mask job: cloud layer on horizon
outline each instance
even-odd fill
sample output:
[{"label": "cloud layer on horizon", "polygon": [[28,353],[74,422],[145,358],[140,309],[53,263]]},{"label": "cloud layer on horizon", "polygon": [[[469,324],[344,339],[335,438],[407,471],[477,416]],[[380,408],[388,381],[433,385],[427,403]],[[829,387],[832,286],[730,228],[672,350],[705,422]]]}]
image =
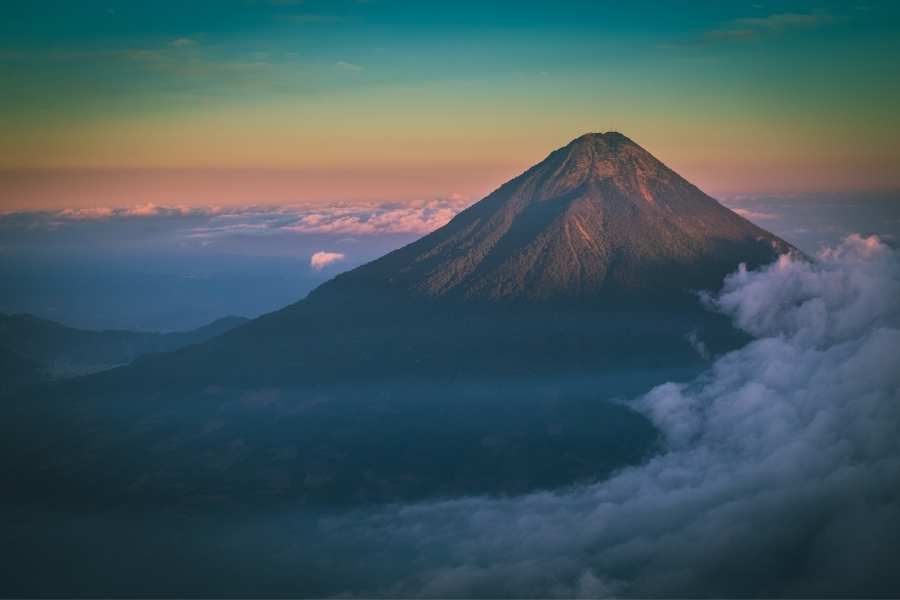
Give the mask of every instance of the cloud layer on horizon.
[{"label": "cloud layer on horizon", "polygon": [[[88,328],[139,328],[168,330],[190,328],[227,314],[255,315],[297,300],[331,275],[379,257],[413,241],[466,206],[467,200],[457,197],[430,202],[291,207],[263,206],[173,206],[147,203],[117,208],[108,207],[0,214],[0,273],[8,285],[2,308],[8,312],[28,312]],[[900,203],[893,191],[877,195],[840,194],[790,197],[733,197],[723,202],[813,256],[823,244],[835,244],[852,231],[878,235],[883,242],[896,247],[900,239]],[[182,289],[185,278],[200,275],[246,291],[246,277],[258,277],[251,294],[213,294],[209,285],[195,289],[190,312],[182,302],[148,304],[146,292],[138,291],[123,271],[137,268],[149,282],[163,276],[156,289]],[[345,260],[318,272],[309,266],[311,255],[323,250],[345,254]],[[185,314],[197,310],[202,296],[204,305],[215,306],[215,312],[201,311],[189,320],[147,318],[147,314]],[[243,300],[254,295],[259,301],[248,307]],[[113,298],[123,299],[114,307],[107,302]]]},{"label": "cloud layer on horizon", "polygon": [[369,204],[338,204],[317,206],[257,206],[235,207],[205,206],[169,206],[150,203],[131,207],[107,207],[75,208],[47,211],[15,212],[0,214],[0,228],[26,227],[33,229],[56,229],[85,222],[123,221],[153,218],[159,219],[194,218],[187,233],[192,237],[205,238],[238,233],[263,234],[269,232],[287,232],[309,234],[379,235],[384,234],[425,234],[445,224],[470,203],[460,196],[417,202]]},{"label": "cloud layer on horizon", "polygon": [[735,196],[722,199],[723,204],[742,216],[788,241],[810,255],[817,254],[823,247],[837,245],[848,235],[855,232],[868,236],[877,235],[882,242],[895,248],[900,242],[900,205],[896,192],[881,192],[855,193],[809,194],[786,196]]},{"label": "cloud layer on horizon", "polygon": [[[215,248],[242,239],[246,241],[279,238],[286,244],[322,235],[314,251],[323,248],[323,244],[378,241],[395,236],[395,245],[382,244],[385,251],[439,228],[472,203],[459,195],[430,201],[344,204],[301,206],[189,206],[146,204],[124,207],[102,207],[41,211],[0,213],[0,247],[13,248],[20,243],[54,243],[64,239],[89,238],[134,240],[152,236],[157,241]],[[780,236],[810,254],[818,252],[822,245],[834,245],[853,231],[876,235],[891,246],[900,241],[900,206],[894,193],[862,194],[805,195],[788,197],[729,197],[722,202],[737,213]],[[376,258],[371,252],[360,256],[345,250],[350,258]]]}]

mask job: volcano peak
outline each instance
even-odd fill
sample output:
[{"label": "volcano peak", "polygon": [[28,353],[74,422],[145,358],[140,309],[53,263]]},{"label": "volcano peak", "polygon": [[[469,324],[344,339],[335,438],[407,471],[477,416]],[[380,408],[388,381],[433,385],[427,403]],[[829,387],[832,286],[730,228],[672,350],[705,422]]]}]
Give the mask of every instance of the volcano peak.
[{"label": "volcano peak", "polygon": [[652,158],[645,150],[629,138],[618,132],[611,131],[604,133],[591,133],[585,134],[571,141],[568,145],[561,149],[567,156],[588,159],[595,161],[602,160],[615,160],[637,155],[643,155]]},{"label": "volcano peak", "polygon": [[388,291],[393,294],[464,300],[532,302],[556,300],[601,303],[625,297],[644,298],[718,287],[724,276],[742,262],[755,265],[771,261],[791,246],[729,210],[678,175],[636,143],[619,132],[583,134],[464,211],[445,226],[414,243],[337,278],[312,294],[311,298],[359,292]]},{"label": "volcano peak", "polygon": [[589,132],[581,135],[570,142],[568,146],[584,143],[606,146],[613,151],[624,145],[632,145],[637,146],[637,144],[620,132],[616,131],[609,131],[605,132]]}]

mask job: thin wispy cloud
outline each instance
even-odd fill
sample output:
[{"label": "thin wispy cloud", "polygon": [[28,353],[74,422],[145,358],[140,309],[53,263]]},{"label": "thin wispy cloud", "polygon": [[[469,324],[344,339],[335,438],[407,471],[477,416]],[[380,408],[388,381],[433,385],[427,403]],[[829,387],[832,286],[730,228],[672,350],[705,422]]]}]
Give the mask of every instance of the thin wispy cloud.
[{"label": "thin wispy cloud", "polygon": [[343,22],[343,17],[337,15],[305,13],[303,14],[292,14],[282,15],[282,19],[290,23],[298,25],[323,24],[333,24]]},{"label": "thin wispy cloud", "polygon": [[695,47],[727,42],[736,42],[754,40],[776,35],[780,35],[790,31],[812,30],[830,25],[840,21],[839,17],[823,12],[811,13],[775,13],[760,17],[747,17],[734,19],[723,22],[692,37],[667,42],[657,45],[662,49],[674,49]]},{"label": "thin wispy cloud", "polygon": [[196,45],[197,41],[191,38],[183,37],[179,37],[174,39],[169,44],[174,47],[187,47]]},{"label": "thin wispy cloud", "polygon": [[358,73],[362,71],[364,67],[354,63],[344,61],[340,61],[335,64],[335,66],[337,69],[342,71],[354,73]]},{"label": "thin wispy cloud", "polygon": [[285,228],[290,231],[301,233],[333,233],[349,235],[373,235],[391,233],[425,234],[446,224],[459,212],[461,205],[452,201],[442,200],[413,205],[388,204],[375,207],[340,207],[300,214],[295,222]]},{"label": "thin wispy cloud", "polygon": [[221,213],[223,209],[219,207],[213,207],[163,206],[152,203],[129,207],[115,207],[69,208],[42,214],[55,216],[61,219],[79,220],[142,217],[158,217],[196,215],[213,215]]},{"label": "thin wispy cloud", "polygon": [[258,85],[264,82],[273,83],[273,75],[280,75],[275,81],[282,85],[290,79],[287,72],[275,73],[275,65],[267,59],[266,54],[257,52],[224,57],[202,51],[199,42],[193,38],[179,37],[157,46],[117,48],[98,50],[68,50],[30,53],[24,52],[0,54],[0,62],[71,63],[90,63],[100,67],[122,63],[132,64],[136,69],[177,78],[201,88],[200,81],[215,82],[231,87],[247,84]]},{"label": "thin wispy cloud", "polygon": [[799,27],[816,27],[833,23],[836,19],[831,15],[824,13],[781,13],[777,14],[772,14],[765,17],[758,17],[738,19],[734,22],[741,26],[773,31],[780,31],[788,28]]},{"label": "thin wispy cloud", "polygon": [[778,218],[778,215],[773,213],[741,208],[732,208],[733,212],[749,220],[753,221],[770,220]]},{"label": "thin wispy cloud", "polygon": [[836,21],[836,17],[826,13],[779,13],[768,15],[764,17],[753,17],[736,19],[724,24],[720,27],[706,32],[703,40],[710,41],[754,39],[795,29],[812,29],[831,24]]}]

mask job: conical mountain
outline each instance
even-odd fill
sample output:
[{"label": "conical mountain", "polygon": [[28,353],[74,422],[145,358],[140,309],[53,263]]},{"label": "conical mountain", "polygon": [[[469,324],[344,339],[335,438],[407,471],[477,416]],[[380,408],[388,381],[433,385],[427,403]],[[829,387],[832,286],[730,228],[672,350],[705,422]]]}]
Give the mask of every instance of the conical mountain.
[{"label": "conical mountain", "polygon": [[581,136],[466,210],[442,228],[412,244],[334,279],[312,294],[310,300],[360,293],[389,292],[396,295],[471,301],[508,302],[582,301],[596,303],[627,297],[632,300],[654,292],[716,287],[740,261],[759,265],[792,248],[787,243],[722,206],[622,134],[613,132]]},{"label": "conical mountain", "polygon": [[0,466],[15,483],[14,493],[29,506],[48,497],[118,506],[159,502],[283,502],[292,509],[305,503],[340,504],[493,493],[512,494],[593,480],[645,459],[656,446],[657,436],[650,422],[621,405],[602,402],[604,398],[631,396],[672,378],[688,379],[707,366],[708,355],[739,343],[727,319],[702,310],[693,290],[716,287],[742,261],[756,266],[791,247],[718,204],[621,134],[607,133],[580,137],[421,240],[331,280],[303,300],[193,347],[139,358],[129,366],[25,391],[10,400],[0,430]]},{"label": "conical mountain", "polygon": [[331,280],[297,303],[259,318],[220,337],[182,351],[141,359],[126,369],[108,374],[111,385],[132,386],[135,376],[151,387],[161,384],[197,388],[209,385],[251,386],[416,378],[420,379],[518,376],[524,374],[594,373],[616,369],[697,361],[699,357],[685,337],[695,331],[707,336],[707,346],[734,341],[727,320],[702,311],[695,291],[716,288],[742,261],[756,267],[792,247],[719,204],[620,133],[583,135],[455,217],[450,223],[415,242]]}]

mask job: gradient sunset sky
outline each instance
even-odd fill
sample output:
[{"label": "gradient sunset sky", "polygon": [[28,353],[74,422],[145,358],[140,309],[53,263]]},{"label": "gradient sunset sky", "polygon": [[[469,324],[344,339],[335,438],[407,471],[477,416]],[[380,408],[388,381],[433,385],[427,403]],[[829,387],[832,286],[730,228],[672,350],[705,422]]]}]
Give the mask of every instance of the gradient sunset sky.
[{"label": "gradient sunset sky", "polygon": [[261,0],[156,2],[88,1],[2,3],[0,19],[0,211],[143,204],[214,205],[418,200],[459,196],[475,200],[578,135],[590,131],[620,130],[709,193],[716,196],[900,188],[900,5],[893,2],[467,2]]}]

